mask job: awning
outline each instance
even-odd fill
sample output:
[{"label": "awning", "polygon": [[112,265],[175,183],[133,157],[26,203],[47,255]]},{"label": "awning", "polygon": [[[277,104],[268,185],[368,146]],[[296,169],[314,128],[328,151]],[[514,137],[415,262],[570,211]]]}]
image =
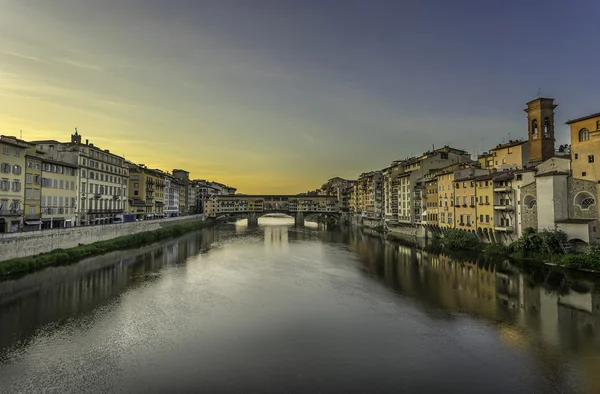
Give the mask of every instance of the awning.
[{"label": "awning", "polygon": [[42,223],[42,222],[38,220],[39,221],[25,221],[25,224],[28,225],[41,225]]}]

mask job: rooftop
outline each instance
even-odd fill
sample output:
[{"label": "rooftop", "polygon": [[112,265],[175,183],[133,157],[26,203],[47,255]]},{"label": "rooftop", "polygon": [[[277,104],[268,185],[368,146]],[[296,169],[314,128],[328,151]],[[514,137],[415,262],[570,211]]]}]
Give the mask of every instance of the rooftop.
[{"label": "rooftop", "polygon": [[518,140],[509,140],[509,142],[497,145],[496,147],[490,150],[491,151],[493,151],[510,147],[515,146],[521,145],[527,142],[528,141]]},{"label": "rooftop", "polygon": [[592,114],[582,117],[570,120],[565,123],[568,125],[581,121],[586,120],[597,117],[600,117],[600,112]]}]

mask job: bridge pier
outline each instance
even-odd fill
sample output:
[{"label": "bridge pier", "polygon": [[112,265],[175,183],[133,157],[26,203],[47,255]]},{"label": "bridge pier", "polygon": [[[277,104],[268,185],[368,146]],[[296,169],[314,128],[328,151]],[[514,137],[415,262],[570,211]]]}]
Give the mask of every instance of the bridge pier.
[{"label": "bridge pier", "polygon": [[298,211],[296,212],[295,221],[295,225],[298,226],[304,226],[304,212],[300,211]]},{"label": "bridge pier", "polygon": [[258,216],[256,213],[250,212],[247,217],[248,226],[253,225],[258,225]]}]

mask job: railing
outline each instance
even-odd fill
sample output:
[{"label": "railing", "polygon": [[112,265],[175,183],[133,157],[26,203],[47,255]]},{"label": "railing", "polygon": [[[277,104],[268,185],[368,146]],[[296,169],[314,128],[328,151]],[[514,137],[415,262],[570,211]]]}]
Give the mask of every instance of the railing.
[{"label": "railing", "polygon": [[90,209],[86,212],[89,214],[94,214],[113,213],[121,213],[125,210],[121,209]]},{"label": "railing", "polygon": [[102,194],[98,193],[94,193],[94,198],[98,199],[101,198]]},{"label": "railing", "polygon": [[0,216],[20,216],[23,214],[23,210],[17,209],[8,209],[6,210],[0,210]]},{"label": "railing", "polygon": [[512,232],[513,230],[513,226],[495,225],[495,230],[500,231],[508,232]]},{"label": "railing", "polygon": [[494,205],[494,209],[496,210],[500,210],[509,211],[514,210],[514,206],[513,205],[501,204],[497,204],[499,205]]},{"label": "railing", "polygon": [[500,187],[494,187],[493,191],[496,192],[510,192],[512,191],[512,187],[510,186],[504,186]]}]

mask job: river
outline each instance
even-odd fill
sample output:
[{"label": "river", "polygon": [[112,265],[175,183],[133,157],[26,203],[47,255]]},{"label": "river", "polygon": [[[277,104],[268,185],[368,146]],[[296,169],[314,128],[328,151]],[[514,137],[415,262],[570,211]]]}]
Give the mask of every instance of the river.
[{"label": "river", "polygon": [[547,273],[523,272],[509,263],[458,261],[387,241],[356,229],[330,230],[274,224],[252,228],[224,224],[136,250],[115,252],[68,266],[53,267],[15,279],[0,281],[0,392],[170,392],[373,393],[380,392],[431,393],[600,393],[600,296],[590,281],[560,282],[557,286],[546,284]]}]

